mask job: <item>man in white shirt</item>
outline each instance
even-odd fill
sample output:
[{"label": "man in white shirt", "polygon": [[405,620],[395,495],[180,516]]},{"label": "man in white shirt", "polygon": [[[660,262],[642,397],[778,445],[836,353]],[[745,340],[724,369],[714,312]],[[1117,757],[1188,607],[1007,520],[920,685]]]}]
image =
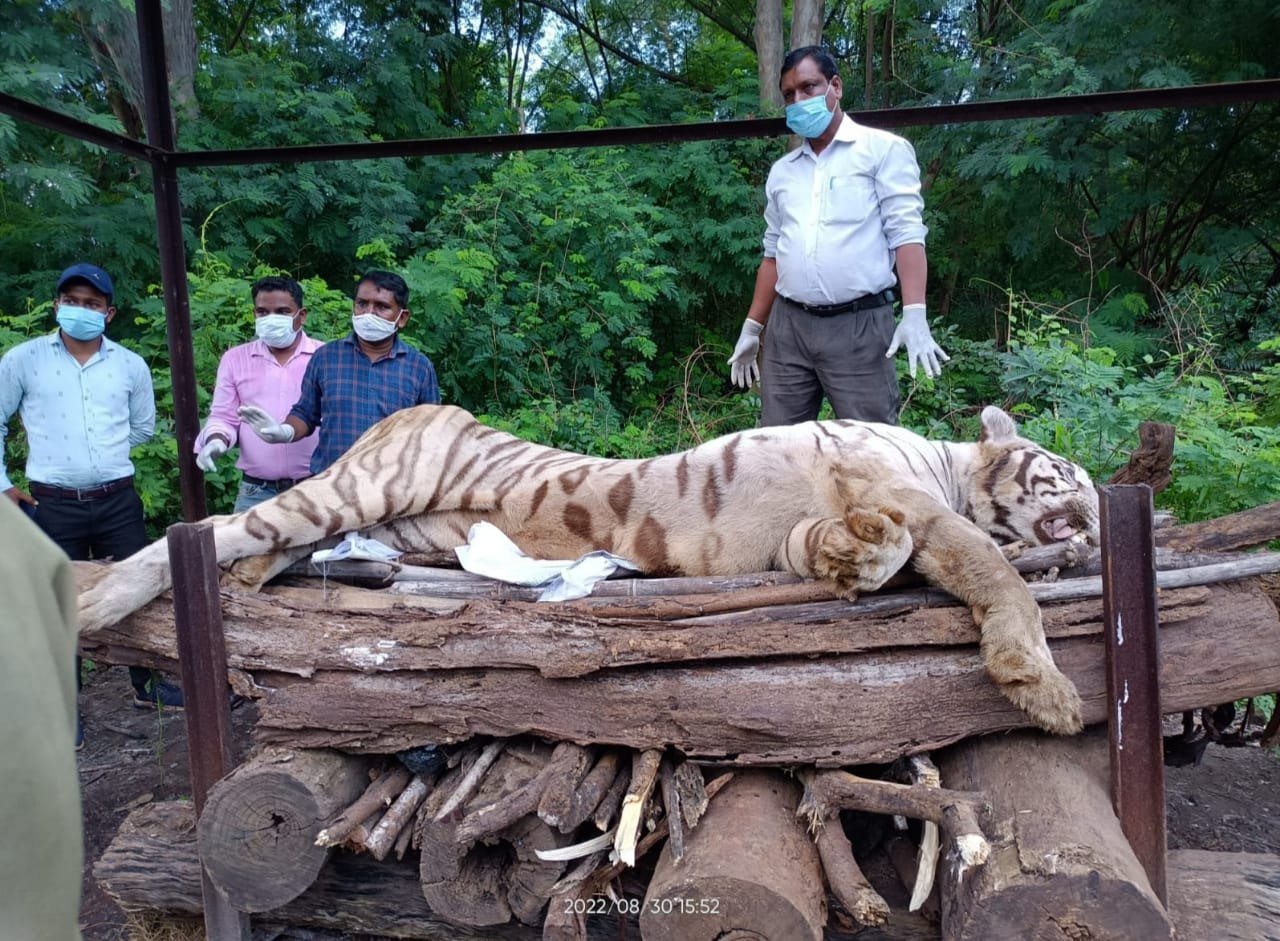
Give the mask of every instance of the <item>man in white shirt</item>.
[{"label": "man in white shirt", "polygon": [[[34,518],[37,525],[73,560],[106,559],[122,560],[148,544],[142,502],[135,488],[130,449],[152,438],[156,411],[151,373],[140,356],[105,337],[105,329],[116,314],[113,285],[107,271],[81,262],[64,270],[57,283],[53,310],[59,329],[17,345],[0,357],[0,455],[10,416],[19,411],[28,442],[28,493],[13,484],[0,461],[0,492]],[[182,709],[181,691],[147,668],[130,667],[136,707]],[[77,748],[84,741],[77,732]]]},{"label": "man in white shirt", "polygon": [[[762,425],[790,424],[815,419],[825,393],[838,418],[897,423],[899,400],[893,355],[905,345],[912,376],[919,365],[933,378],[948,358],[933,340],[924,311],[927,266],[919,171],[912,145],[894,134],[857,124],[839,109],[842,86],[833,58],[819,46],[807,46],[791,51],[783,62],[780,81],[789,127],[804,139],[801,145],[773,164],[766,186],[766,231],[752,301],[730,363],[733,383],[745,389],[761,378]],[[893,306],[895,281],[902,287],[903,317],[895,329]],[[756,361],[766,322],[769,326],[761,370]]]}]

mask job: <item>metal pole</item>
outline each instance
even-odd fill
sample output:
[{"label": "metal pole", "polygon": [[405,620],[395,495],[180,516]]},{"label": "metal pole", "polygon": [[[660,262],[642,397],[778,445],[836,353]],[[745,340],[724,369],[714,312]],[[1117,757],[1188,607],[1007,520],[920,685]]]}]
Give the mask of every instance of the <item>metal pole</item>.
[{"label": "metal pole", "polygon": [[[168,546],[173,583],[174,611],[180,673],[184,699],[192,795],[197,819],[202,814],[209,789],[232,769],[231,724],[228,694],[227,669],[215,542],[210,525],[181,523],[168,527]],[[206,934],[209,941],[247,941],[251,937],[248,915],[237,911],[212,883],[202,864],[201,869]]]},{"label": "metal pole", "polygon": [[171,160],[176,144],[168,86],[160,0],[136,0],[136,12],[145,103],[145,120],[151,153],[161,279],[165,305],[178,456],[179,481],[184,518],[190,522],[207,516],[203,478],[194,462],[193,449],[199,426],[195,382],[195,371],[181,211],[176,167]]},{"label": "metal pole", "polygon": [[1159,677],[1158,611],[1155,582],[1152,491],[1142,484],[1100,487],[1101,549],[1111,775],[1111,796],[1122,830],[1147,874],[1153,891],[1167,908],[1166,866],[1167,860],[1166,807]]}]

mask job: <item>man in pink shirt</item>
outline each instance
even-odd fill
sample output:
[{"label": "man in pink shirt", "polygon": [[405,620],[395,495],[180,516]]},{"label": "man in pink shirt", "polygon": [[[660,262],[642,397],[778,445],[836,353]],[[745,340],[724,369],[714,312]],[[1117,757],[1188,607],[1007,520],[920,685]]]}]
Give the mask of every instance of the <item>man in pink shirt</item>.
[{"label": "man in pink shirt", "polygon": [[314,351],[324,344],[302,331],[307,312],[303,304],[303,288],[291,278],[263,277],[251,286],[257,339],[229,349],[220,360],[209,417],[195,443],[198,466],[207,473],[213,471],[217,459],[239,442],[241,452],[236,465],[244,474],[233,510],[240,513],[286,490],[309,475],[310,460],[319,438],[314,435],[282,446],[267,443],[253,433],[240,437],[239,406],[252,403],[276,414],[287,414],[299,398],[303,375]]}]

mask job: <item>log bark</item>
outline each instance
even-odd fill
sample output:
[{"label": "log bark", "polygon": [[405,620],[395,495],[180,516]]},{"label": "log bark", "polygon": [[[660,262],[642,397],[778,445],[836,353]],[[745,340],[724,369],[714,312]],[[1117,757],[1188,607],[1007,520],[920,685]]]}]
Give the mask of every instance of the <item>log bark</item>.
[{"label": "log bark", "polygon": [[1034,732],[973,739],[935,756],[947,786],[981,791],[990,796],[992,852],[983,867],[962,870],[944,857],[941,878],[944,940],[1013,941],[1088,937],[1094,941],[1171,938],[1171,926],[1111,808],[1106,781],[1107,744],[1104,736],[1086,735],[1071,739],[1051,738]]},{"label": "log bark", "polygon": [[[853,601],[833,600],[769,605],[725,612],[715,595],[686,600],[661,599],[667,610],[655,612],[653,599],[609,599],[607,610],[590,601],[548,606],[515,602],[454,602],[348,589],[337,601],[314,589],[268,589],[263,595],[223,591],[224,622],[230,670],[284,672],[306,678],[322,671],[397,672],[483,668],[532,668],[549,677],[573,677],[625,666],[854,653],[906,646],[976,644],[977,632],[967,611],[948,595],[933,589],[876,594]],[[107,662],[136,663],[172,670],[177,658],[171,602],[162,597],[120,623],[81,639],[85,654]],[[1101,578],[1080,578],[1030,586],[1043,609],[1047,636],[1102,632]],[[1280,570],[1280,554],[1250,557],[1222,567],[1159,573],[1162,588],[1237,579],[1259,572]],[[1167,603],[1175,608],[1193,596],[1171,596]],[[325,623],[325,643],[317,643],[316,623]]]},{"label": "log bark", "polygon": [[630,784],[623,799],[614,844],[615,851],[622,862],[629,866],[635,866],[636,850],[648,803],[659,773],[662,751],[658,749],[647,749],[633,756]]},{"label": "log bark", "polygon": [[[460,928],[442,919],[423,897],[417,866],[336,852],[309,890],[282,908],[254,918],[255,928],[267,925],[308,926],[352,936],[410,938],[432,941],[536,941],[540,932],[516,923],[477,928]],[[133,811],[122,824],[114,840],[94,865],[93,874],[108,894],[126,911],[148,910],[199,915],[203,907],[193,808],[189,802],[156,802]],[[619,927],[615,918],[587,920],[589,941],[616,941]],[[630,937],[639,936],[634,917],[629,922]]]},{"label": "log bark", "polygon": [[367,761],[333,751],[294,751],[267,749],[244,763],[210,790],[199,824],[200,851],[211,880],[238,911],[254,913],[277,908],[300,895],[313,882],[331,851],[315,843],[322,822],[340,811],[358,795],[366,780]]},{"label": "log bark", "polygon": [[537,816],[548,825],[559,829],[563,832],[569,832],[574,828],[564,826],[570,816],[576,791],[590,770],[595,756],[593,750],[570,744],[565,747],[573,749],[565,759],[545,781],[537,806]]},{"label": "log bark", "polygon": [[414,815],[430,790],[432,781],[416,774],[387,810],[373,830],[365,844],[366,849],[379,861],[384,859],[398,841],[401,833],[407,829],[411,823]]},{"label": "log bark", "polygon": [[549,782],[559,780],[585,764],[583,748],[570,742],[560,742],[534,777],[514,787],[505,789],[490,803],[476,806],[458,823],[455,837],[460,841],[473,843],[505,828],[524,816],[535,812]]},{"label": "log bark", "polygon": [[815,846],[794,814],[799,793],[795,783],[777,771],[753,771],[738,774],[711,803],[700,825],[689,833],[684,859],[676,864],[668,846],[663,849],[646,894],[639,924],[645,941],[709,941],[719,938],[751,938],[763,941],[821,940],[826,917],[821,871]]},{"label": "log bark", "polygon": [[[586,678],[549,680],[530,670],[463,670],[367,675],[325,671],[304,682],[281,674],[260,673],[257,682],[268,688],[256,734],[263,740],[387,753],[427,742],[450,742],[480,734],[506,737],[527,732],[549,740],[594,742],[643,749],[671,745],[694,760],[731,761],[739,765],[811,763],[826,767],[890,761],[976,735],[1028,726],[1028,719],[997,692],[973,647],[905,648],[864,654],[695,666],[664,666],[605,672]],[[1162,700],[1167,713],[1269,692],[1280,687],[1280,619],[1272,602],[1253,581],[1161,594]],[[1082,695],[1085,723],[1103,722],[1107,714],[1100,609],[1070,607],[1086,622],[1074,622],[1058,607],[1047,608],[1044,617],[1070,636],[1050,641],[1056,662]],[[916,620],[977,639],[952,608],[917,611]]]},{"label": "log bark", "polygon": [[1156,545],[1181,550],[1212,551],[1228,551],[1256,547],[1280,538],[1280,501],[1241,511],[1231,515],[1195,523],[1156,529],[1154,536]]},{"label": "log bark", "polygon": [[1141,422],[1139,428],[1139,447],[1132,452],[1126,465],[1111,476],[1109,484],[1147,484],[1154,493],[1159,493],[1170,484],[1175,440],[1175,426],[1157,422]]},{"label": "log bark", "polygon": [[618,776],[622,757],[622,753],[614,748],[604,751],[574,792],[569,809],[559,827],[562,832],[570,833],[592,816]]},{"label": "log bark", "polygon": [[1171,851],[1168,858],[1168,878],[1170,909],[1179,941],[1253,941],[1280,938],[1280,858],[1274,854],[1222,853],[1199,850]]},{"label": "log bark", "polygon": [[676,788],[674,766],[669,758],[663,760],[660,772],[660,785],[669,831],[669,846],[673,860],[678,863],[683,857],[685,849],[683,814],[680,796]]},{"label": "log bark", "polygon": [[887,923],[890,911],[888,904],[870,884],[855,860],[853,848],[843,829],[838,814],[818,830],[816,841],[827,886],[858,926],[882,926]]},{"label": "log bark", "polygon": [[316,844],[322,846],[333,846],[343,844],[356,828],[360,826],[374,813],[384,811],[397,797],[409,782],[411,774],[404,766],[396,765],[385,769],[365,787],[357,799],[325,824],[316,837]]},{"label": "log bark", "polygon": [[[539,924],[552,887],[563,872],[564,863],[541,861],[534,852],[566,845],[570,840],[532,815],[547,776],[563,766],[576,747],[551,749],[539,743],[507,744],[472,797],[462,804],[463,821],[429,812],[421,831],[420,875],[423,895],[438,914],[457,924],[479,926],[505,923],[514,917],[527,924]],[[467,770],[459,767],[455,781],[446,776],[439,790],[453,792]],[[518,805],[523,812],[510,819],[510,808]],[[466,823],[483,824],[466,829]]]},{"label": "log bark", "polygon": [[612,825],[630,785],[630,768],[625,766],[620,768],[612,783],[592,815],[593,823],[600,832],[606,832]]},{"label": "log bark", "polygon": [[701,768],[694,762],[682,760],[676,763],[674,770],[674,788],[679,800],[684,825],[691,830],[696,826],[707,808],[709,801],[704,777]]}]

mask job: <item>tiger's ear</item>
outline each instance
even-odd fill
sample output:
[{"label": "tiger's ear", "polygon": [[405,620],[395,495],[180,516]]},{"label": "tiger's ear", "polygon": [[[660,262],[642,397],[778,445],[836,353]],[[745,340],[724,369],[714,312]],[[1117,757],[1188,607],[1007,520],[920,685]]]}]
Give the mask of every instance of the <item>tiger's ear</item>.
[{"label": "tiger's ear", "polygon": [[981,414],[982,430],[979,436],[979,442],[997,443],[1011,439],[1017,436],[1017,427],[1013,419],[1001,409],[995,406],[986,406]]}]

